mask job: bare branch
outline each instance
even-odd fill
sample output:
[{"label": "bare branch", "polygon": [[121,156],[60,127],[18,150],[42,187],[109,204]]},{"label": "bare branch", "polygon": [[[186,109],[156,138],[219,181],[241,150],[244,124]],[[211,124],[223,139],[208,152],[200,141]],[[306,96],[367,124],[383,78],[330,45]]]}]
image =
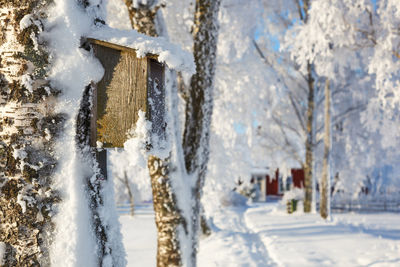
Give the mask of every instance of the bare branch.
[{"label": "bare branch", "polygon": [[306,130],[304,119],[301,115],[299,110],[295,102],[294,101],[292,93],[289,93],[289,98],[294,110],[295,110],[295,113],[298,120],[303,131],[305,132]]},{"label": "bare branch", "polygon": [[287,147],[297,160],[300,160],[300,156],[298,154],[297,150],[293,147],[288,138],[286,133],[281,124],[280,121],[273,117],[273,118],[275,122],[279,127],[281,133],[282,133],[285,143]]},{"label": "bare branch", "polygon": [[267,66],[272,66],[267,59],[264,54],[261,50],[256,41],[253,38],[253,43],[258,53],[263,60],[265,64],[269,65]]}]

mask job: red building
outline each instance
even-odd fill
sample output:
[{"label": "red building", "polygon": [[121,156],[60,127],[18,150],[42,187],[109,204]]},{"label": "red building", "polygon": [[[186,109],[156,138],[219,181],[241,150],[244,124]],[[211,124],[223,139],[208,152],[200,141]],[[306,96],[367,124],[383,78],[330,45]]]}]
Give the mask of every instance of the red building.
[{"label": "red building", "polygon": [[266,168],[263,173],[262,169],[256,169],[252,175],[252,177],[257,183],[261,192],[261,196],[266,196],[259,199],[262,200],[267,196],[282,196],[284,192],[293,188],[304,188],[304,169],[293,168],[291,171],[291,176],[284,179],[280,173],[279,174],[279,169],[276,170],[274,175],[272,178],[269,174]]},{"label": "red building", "polygon": [[284,191],[279,189],[283,189],[279,187],[280,183],[279,174],[279,170],[278,168],[275,172],[275,177],[270,177],[270,175],[266,175],[266,180],[265,178],[266,186],[266,195],[282,195],[281,191]]}]

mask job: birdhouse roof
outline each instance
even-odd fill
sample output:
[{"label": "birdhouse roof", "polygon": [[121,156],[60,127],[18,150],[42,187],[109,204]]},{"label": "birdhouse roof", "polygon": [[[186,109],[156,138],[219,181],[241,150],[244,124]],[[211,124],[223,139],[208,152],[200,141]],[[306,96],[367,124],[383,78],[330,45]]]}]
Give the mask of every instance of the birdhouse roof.
[{"label": "birdhouse roof", "polygon": [[189,74],[195,73],[195,66],[193,56],[191,52],[184,50],[179,45],[172,44],[162,37],[152,37],[141,34],[134,30],[122,30],[111,28],[107,26],[103,26],[86,37],[91,41],[101,45],[120,50],[125,50],[132,49],[138,57],[156,57],[158,61],[166,64],[171,69]]},{"label": "birdhouse roof", "polygon": [[[108,42],[92,38],[87,38],[87,42],[88,41],[93,44],[101,45],[102,46],[111,48],[117,50],[130,52],[136,54],[137,54],[137,50],[130,47],[123,46],[118,44]],[[146,57],[152,58],[158,60],[158,55],[149,53],[145,55],[147,56]]]}]

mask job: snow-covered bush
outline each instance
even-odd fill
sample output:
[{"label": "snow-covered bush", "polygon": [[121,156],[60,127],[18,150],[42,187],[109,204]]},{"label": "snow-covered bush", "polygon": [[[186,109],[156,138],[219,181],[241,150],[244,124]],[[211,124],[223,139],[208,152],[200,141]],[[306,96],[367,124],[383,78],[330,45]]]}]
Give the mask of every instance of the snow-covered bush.
[{"label": "snow-covered bush", "polygon": [[235,187],[235,191],[239,193],[241,195],[249,199],[256,200],[258,200],[260,196],[260,190],[257,184],[253,183],[248,183],[240,182],[236,188]]},{"label": "snow-covered bush", "polygon": [[221,205],[226,207],[231,206],[245,206],[248,199],[244,196],[235,191],[232,190],[227,192],[220,197],[220,201]]},{"label": "snow-covered bush", "polygon": [[289,213],[298,212],[303,212],[303,208],[304,190],[300,188],[293,188],[290,190],[285,192],[282,198],[282,199],[277,207],[277,210],[286,211]]},{"label": "snow-covered bush", "polygon": [[303,200],[304,196],[304,190],[300,188],[293,188],[290,190],[285,192],[282,198],[282,202],[285,203],[288,201],[293,200]]}]

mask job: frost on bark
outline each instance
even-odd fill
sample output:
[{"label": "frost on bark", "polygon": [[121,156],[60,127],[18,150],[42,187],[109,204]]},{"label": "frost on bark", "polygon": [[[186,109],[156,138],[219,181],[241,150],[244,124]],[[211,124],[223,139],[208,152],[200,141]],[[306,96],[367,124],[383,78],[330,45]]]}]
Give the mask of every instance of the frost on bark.
[{"label": "frost on bark", "polygon": [[182,255],[180,250],[181,248],[179,240],[178,227],[180,226],[184,229],[186,229],[186,223],[177,204],[176,196],[172,188],[169,173],[170,164],[169,160],[162,160],[159,158],[151,155],[148,160],[148,165],[151,181],[156,224],[158,236],[157,253],[157,267],[172,266],[182,266]]},{"label": "frost on bark", "polygon": [[191,80],[186,106],[186,116],[183,140],[183,147],[186,169],[189,177],[194,177],[195,181],[192,190],[192,195],[193,201],[192,208],[191,228],[192,250],[191,261],[192,266],[196,266],[196,256],[198,244],[198,235],[200,227],[201,201],[202,192],[209,158],[209,143],[213,103],[214,76],[216,67],[216,54],[217,48],[218,26],[217,20],[220,3],[220,0],[196,0],[195,15],[193,29],[193,38],[194,44],[193,51],[196,67],[196,71]]},{"label": "frost on bark", "polygon": [[42,20],[46,18],[45,9],[49,1],[44,0],[28,1],[0,0],[0,192],[0,242],[5,244],[5,254],[2,260],[5,266],[49,266],[49,245],[52,241],[51,234],[55,229],[51,219],[55,213],[55,207],[59,199],[58,194],[52,188],[52,175],[57,162],[54,156],[54,141],[57,137],[64,122],[64,115],[53,112],[58,91],[52,88],[46,79],[48,60],[45,44],[38,36],[44,30]]},{"label": "frost on bark", "polygon": [[158,9],[164,5],[162,4],[157,4],[158,0],[137,1],[135,4],[133,0],[125,0],[125,3],[128,9],[129,17],[131,22],[132,28],[136,30],[141,33],[151,36],[158,36],[156,21],[156,17]]},{"label": "frost on bark", "polygon": [[324,132],[325,130],[324,139],[324,149],[323,166],[321,184],[321,190],[320,211],[321,217],[325,219],[330,216],[330,187],[331,189],[330,180],[330,161],[331,139],[331,96],[330,81],[327,79],[325,87],[325,105]]},{"label": "frost on bark", "polygon": [[112,250],[108,240],[107,226],[100,215],[100,210],[103,205],[103,184],[107,178],[105,176],[101,171],[98,165],[98,157],[99,155],[96,148],[90,147],[90,142],[89,138],[90,134],[91,100],[92,99],[93,87],[90,85],[86,87],[83,95],[80,108],[77,119],[76,126],[77,131],[76,138],[77,145],[81,153],[82,160],[86,161],[92,168],[93,172],[90,176],[86,177],[86,189],[88,196],[89,205],[91,213],[92,227],[95,236],[96,236],[98,263],[99,266],[103,266],[104,259],[111,254]]},{"label": "frost on bark", "polygon": [[154,156],[150,156],[148,162],[148,167],[150,172],[151,182],[153,193],[153,203],[155,212],[156,224],[158,232],[157,266],[182,266],[182,260],[180,250],[179,238],[177,232],[177,228],[181,225],[185,226],[185,222],[181,216],[181,212],[178,208],[176,202],[176,197],[171,187],[171,183],[169,179],[169,161],[164,161]]},{"label": "frost on bark", "polygon": [[[178,233],[178,227],[181,226],[185,229],[186,225],[185,221],[177,204],[176,196],[171,186],[170,175],[170,163],[168,159],[163,160],[155,156],[150,156],[148,160],[148,165],[152,188],[153,200],[158,237],[157,246],[157,266],[182,266],[182,256],[180,250],[180,245]],[[155,5],[155,1],[150,1],[146,4],[140,4],[139,7],[133,7],[132,1],[125,1],[127,6],[132,25],[138,32],[152,36],[158,36],[156,29],[156,14],[160,5]]]}]

